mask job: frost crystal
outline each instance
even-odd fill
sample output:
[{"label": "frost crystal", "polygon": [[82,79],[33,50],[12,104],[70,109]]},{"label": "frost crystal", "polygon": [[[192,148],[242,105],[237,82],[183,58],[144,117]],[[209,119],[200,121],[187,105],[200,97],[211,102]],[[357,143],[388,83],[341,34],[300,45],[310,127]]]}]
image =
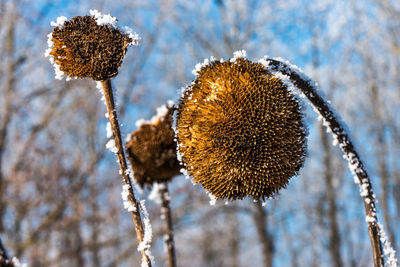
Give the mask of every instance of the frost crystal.
[{"label": "frost crystal", "polygon": [[116,153],[118,152],[118,148],[115,145],[115,141],[114,139],[110,139],[106,144],[106,148],[110,150],[111,152]]},{"label": "frost crystal", "polygon": [[156,111],[157,113],[149,120],[141,119],[137,120],[135,124],[137,128],[139,128],[144,124],[154,124],[159,120],[163,120],[168,112],[168,108],[172,108],[174,106],[174,102],[170,100],[167,103],[167,105],[163,105],[157,108]]},{"label": "frost crystal", "polygon": [[370,216],[366,216],[366,222],[369,223],[375,223],[376,221],[376,219],[375,218]]},{"label": "frost crystal", "polygon": [[153,183],[152,190],[148,197],[148,199],[153,201],[157,203],[157,204],[161,204],[162,200],[160,191],[166,188],[164,183]]},{"label": "frost crystal", "polygon": [[56,21],[57,22],[51,21],[50,25],[54,27],[56,27],[63,26],[65,21],[67,21],[67,19],[65,16],[61,16],[57,18]]},{"label": "frost crystal", "polygon": [[393,248],[390,241],[385,232],[382,224],[378,224],[379,229],[380,233],[380,240],[384,246],[383,249],[384,255],[385,255],[387,259],[385,265],[386,266],[392,267],[396,267],[398,266],[397,263],[396,252]]},{"label": "frost crystal", "polygon": [[216,198],[213,194],[209,193],[208,194],[208,195],[210,199],[209,204],[210,202],[210,205],[214,206],[216,203]]},{"label": "frost crystal", "polygon": [[21,263],[18,258],[14,256],[11,260],[12,263],[14,267],[28,267],[28,264],[21,264]]},{"label": "frost crystal", "polygon": [[[202,68],[210,64],[210,59],[206,58],[207,59],[204,59],[203,63],[198,63],[195,65],[195,69],[192,72],[193,75],[197,76]],[[211,60],[213,59],[212,57]]]},{"label": "frost crystal", "polygon": [[136,212],[136,206],[132,203],[129,200],[130,191],[129,193],[130,185],[125,184],[122,186],[122,190],[121,195],[123,201],[123,205],[126,210],[130,212]]},{"label": "frost crystal", "polygon": [[97,25],[101,26],[104,25],[108,25],[114,27],[112,28],[116,28],[117,24],[117,22],[116,18],[108,14],[103,14],[97,10],[90,10],[89,13],[95,18]]},{"label": "frost crystal", "polygon": [[[50,53],[54,45],[53,41],[52,40],[52,33],[50,33],[47,35],[48,39],[47,41],[48,45],[48,49],[46,49],[45,53],[45,57],[48,57],[50,62],[53,66],[55,73],[55,79],[62,80],[65,74],[62,70],[61,72],[59,65],[56,64],[54,58]],[[55,22],[51,22],[53,26],[54,23]],[[58,19],[57,20],[58,22]]]},{"label": "frost crystal", "polygon": [[360,185],[360,195],[363,197],[367,197],[368,195],[368,187],[369,185],[364,183]]},{"label": "frost crystal", "polygon": [[141,38],[140,37],[140,36],[129,27],[127,26],[123,26],[122,29],[124,32],[128,34],[129,38],[133,39],[132,40],[132,43],[131,41],[130,45],[137,46],[139,45],[139,42]]},{"label": "frost crystal", "polygon": [[107,138],[111,138],[113,135],[112,129],[111,127],[111,123],[109,122],[107,122],[106,130],[107,134]]},{"label": "frost crystal", "polygon": [[[145,251],[145,253],[151,261],[153,264],[154,260],[154,257],[152,256],[150,251],[152,239],[152,227],[150,223],[149,215],[145,206],[145,200],[141,200],[140,202],[140,206],[142,211],[144,228],[144,235],[143,240],[138,246],[137,250],[140,251]],[[141,266],[146,266],[148,265],[143,259]]]},{"label": "frost crystal", "polygon": [[240,51],[236,51],[232,54],[235,56],[231,59],[230,58],[230,62],[236,62],[236,59],[239,58],[246,58],[247,56],[247,52],[244,50],[238,50]]}]

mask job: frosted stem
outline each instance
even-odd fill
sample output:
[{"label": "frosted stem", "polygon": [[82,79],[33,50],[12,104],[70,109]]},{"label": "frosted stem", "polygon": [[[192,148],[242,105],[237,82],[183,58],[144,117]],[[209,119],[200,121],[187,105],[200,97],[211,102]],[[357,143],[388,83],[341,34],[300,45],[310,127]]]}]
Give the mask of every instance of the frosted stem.
[{"label": "frosted stem", "polygon": [[10,267],[14,266],[14,265],[10,259],[8,255],[7,251],[1,239],[0,240],[0,266],[10,266]]},{"label": "frosted stem", "polygon": [[384,262],[382,246],[380,240],[380,231],[376,215],[375,195],[374,195],[370,179],[359,156],[352,143],[348,134],[345,130],[344,125],[335,114],[328,104],[318,92],[313,80],[305,76],[303,73],[299,72],[293,67],[286,63],[273,59],[265,59],[268,65],[268,69],[279,72],[287,76],[290,80],[307,98],[325,120],[334,137],[338,142],[346,158],[349,162],[350,169],[355,175],[356,182],[360,185],[368,227],[368,232],[372,247],[374,264],[375,267],[384,267]]},{"label": "frosted stem", "polygon": [[[140,244],[144,238],[144,231],[142,219],[140,213],[140,206],[135,197],[133,190],[133,186],[130,178],[123,146],[120,129],[116,112],[114,99],[112,87],[110,79],[105,80],[107,81],[102,81],[101,83],[110,123],[115,142],[115,147],[119,150],[115,153],[117,157],[124,185],[129,185],[128,193],[128,201],[136,207],[135,211],[131,211],[131,213],[134,223],[137,236]],[[146,249],[141,251],[143,261],[145,261],[149,267],[151,267],[151,261],[149,257],[146,253]]]},{"label": "frosted stem", "polygon": [[166,232],[164,240],[165,241],[165,245],[167,250],[168,264],[169,267],[176,267],[176,258],[174,241],[173,234],[173,228],[171,211],[170,206],[170,200],[168,192],[168,183],[166,182],[162,188],[160,190],[161,197],[162,203],[161,213],[165,223],[166,228]]}]

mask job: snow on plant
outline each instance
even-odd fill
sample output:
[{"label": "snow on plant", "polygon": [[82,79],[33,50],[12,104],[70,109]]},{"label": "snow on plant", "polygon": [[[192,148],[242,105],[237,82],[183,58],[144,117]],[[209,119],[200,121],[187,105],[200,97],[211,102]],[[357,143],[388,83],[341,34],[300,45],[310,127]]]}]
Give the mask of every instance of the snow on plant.
[{"label": "snow on plant", "polygon": [[[287,83],[290,84],[289,88],[296,88],[293,92],[304,98],[307,98],[312,105],[317,114],[321,116],[324,125],[329,133],[333,135],[334,140],[333,144],[339,144],[340,147],[348,164],[350,170],[354,176],[354,182],[360,186],[360,195],[364,201],[364,207],[366,215],[366,221],[368,225],[372,247],[373,247],[374,261],[375,266],[383,266],[383,253],[388,253],[389,262],[395,262],[394,250],[390,246],[386,239],[382,238],[384,234],[383,226],[378,223],[376,214],[375,195],[373,192],[371,182],[362,162],[358,155],[356,150],[347,132],[345,124],[331,106],[329,102],[325,100],[320,92],[316,82],[303,73],[301,69],[287,61],[280,59],[270,59],[266,57],[259,61],[265,68],[269,72],[279,76]],[[382,251],[382,244],[385,246],[384,251]]]},{"label": "snow on plant", "polygon": [[[108,141],[105,147],[114,153],[117,157],[123,182],[122,196],[124,208],[131,212],[139,242],[145,245],[145,249],[141,249],[143,265],[151,266],[150,244],[151,240],[151,227],[147,212],[143,202],[139,204],[134,195],[130,174],[126,159],[120,130],[120,126],[114,100],[114,94],[110,79],[118,74],[119,68],[126,53],[128,46],[138,44],[139,36],[128,27],[124,27],[125,32],[117,27],[117,19],[111,15],[103,14],[96,10],[90,10],[90,15],[74,17],[68,21],[66,17],[60,17],[54,22],[50,22],[54,29],[48,36],[48,46],[45,55],[54,67],[56,74],[56,79],[62,79],[65,75],[68,81],[72,78],[90,78],[96,81],[96,86],[102,93],[102,99],[106,105],[108,122],[106,128]],[[139,205],[144,215],[145,228],[143,228],[142,219],[138,207]]]},{"label": "snow on plant", "polygon": [[181,162],[183,173],[193,179],[194,183],[199,183],[209,192],[211,205],[215,204],[215,199],[241,199],[248,196],[257,199],[264,199],[272,196],[288,184],[289,179],[297,174],[304,162],[306,147],[306,131],[300,105],[293,95],[278,78],[265,72],[263,65],[246,59],[246,51],[242,50],[234,53],[234,57],[228,61],[211,59],[205,59],[203,63],[197,64],[193,72],[196,76],[195,80],[184,90],[177,109],[176,116],[175,130],[177,142],[178,158]]},{"label": "snow on plant", "polygon": [[[89,77],[98,81],[102,81],[117,75],[118,71],[126,52],[126,48],[131,45],[137,45],[140,38],[133,30],[126,26],[121,31],[117,26],[117,21],[114,16],[102,14],[96,10],[90,10],[90,16],[79,16],[75,17],[70,20],[63,16],[57,18],[56,22],[51,21],[51,26],[54,26],[53,32],[48,35],[48,48],[45,53],[53,66],[56,74],[56,79],[62,79],[65,75],[68,81],[73,78],[80,78]],[[88,29],[96,34],[92,35],[86,34]]]}]

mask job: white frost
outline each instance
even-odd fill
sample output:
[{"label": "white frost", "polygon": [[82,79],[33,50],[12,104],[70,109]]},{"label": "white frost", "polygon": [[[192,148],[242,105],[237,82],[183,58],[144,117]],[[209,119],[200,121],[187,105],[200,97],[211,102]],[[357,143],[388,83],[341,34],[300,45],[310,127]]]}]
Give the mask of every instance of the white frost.
[{"label": "white frost", "polygon": [[163,105],[157,108],[156,111],[156,115],[153,116],[150,120],[140,119],[135,122],[136,127],[139,128],[143,125],[146,124],[155,124],[159,121],[161,121],[164,119],[168,112],[169,108],[171,108],[174,106],[174,102],[170,100],[167,103],[167,105]]},{"label": "white frost", "polygon": [[140,36],[129,27],[127,26],[123,26],[122,29],[127,35],[128,33],[128,37],[132,39],[132,42],[128,45],[138,46],[139,44],[140,38],[141,40]]},{"label": "white frost", "polygon": [[216,198],[212,193],[208,193],[208,195],[210,199],[210,202],[209,200],[210,205],[214,206],[216,203]]},{"label": "white frost", "polygon": [[108,14],[103,14],[97,10],[90,10],[89,12],[91,16],[92,16],[95,18],[97,25],[101,26],[106,25],[111,26],[114,28],[118,27],[117,26],[117,20],[115,17]]},{"label": "white frost", "polygon": [[360,185],[360,195],[363,197],[367,197],[368,195],[368,189],[369,185],[365,183],[364,183]]},{"label": "white frost", "polygon": [[[65,77],[64,76],[66,77],[66,81],[68,81],[72,79],[76,79],[76,77],[71,77],[67,75],[62,71],[61,71],[60,67],[56,62],[53,56],[53,55],[50,54],[54,45],[54,43],[52,40],[52,33],[50,33],[47,35],[48,39],[47,41],[48,47],[45,51],[44,56],[49,58],[50,63],[52,64],[55,72],[55,79],[61,80]],[[59,18],[63,18],[67,19],[64,17],[58,17],[57,20],[57,22],[51,22],[52,27],[56,23],[60,23],[64,20]]]},{"label": "white frost", "polygon": [[107,122],[106,128],[106,132],[107,138],[111,138],[113,135],[111,124],[110,122]]},{"label": "white frost", "polygon": [[[140,206],[142,211],[144,228],[144,235],[143,240],[138,246],[137,250],[140,251],[144,251],[152,263],[154,263],[154,257],[152,256],[150,251],[152,239],[152,227],[150,223],[149,215],[145,206],[145,200],[141,200],[140,202]],[[148,265],[143,259],[142,262],[141,266],[146,266]]]},{"label": "white frost", "polygon": [[239,50],[237,51],[236,51],[233,53],[234,57],[230,59],[230,62],[237,62],[235,61],[239,58],[246,58],[247,56],[247,52],[244,50]]},{"label": "white frost", "polygon": [[[195,65],[195,69],[193,71],[192,69],[192,74],[196,76],[198,76],[199,73],[202,68],[210,64],[210,59],[206,58],[207,59],[204,59],[203,63],[198,63]],[[212,56],[211,60],[212,62],[214,58]]]},{"label": "white frost", "polygon": [[148,198],[148,199],[153,201],[157,203],[157,204],[161,204],[162,202],[162,198],[160,190],[161,191],[165,189],[165,184],[163,183],[153,183],[152,190],[149,195]]},{"label": "white frost", "polygon": [[50,25],[54,27],[59,27],[64,25],[65,21],[67,21],[67,18],[65,16],[61,16],[57,18],[56,21],[56,22],[52,21],[51,20]]},{"label": "white frost", "polygon": [[376,221],[376,219],[375,218],[370,216],[366,216],[366,222],[369,223],[375,223]]},{"label": "white frost", "polygon": [[24,263],[22,265],[18,258],[14,256],[11,260],[11,263],[12,261],[14,267],[28,267],[28,264]]},{"label": "white frost", "polygon": [[130,201],[129,200],[130,191],[129,193],[130,185],[124,184],[122,187],[121,198],[122,196],[123,204],[124,208],[129,212],[136,212],[136,206]]},{"label": "white frost", "polygon": [[384,255],[386,256],[385,266],[393,267],[397,267],[398,266],[397,263],[396,252],[393,248],[390,241],[385,232],[382,224],[378,224],[379,229],[380,233],[380,240],[382,243],[384,247],[383,248]]},{"label": "white frost", "polygon": [[114,139],[110,139],[106,144],[106,148],[110,150],[111,152],[116,153],[118,152],[118,148],[115,145],[115,141]]}]

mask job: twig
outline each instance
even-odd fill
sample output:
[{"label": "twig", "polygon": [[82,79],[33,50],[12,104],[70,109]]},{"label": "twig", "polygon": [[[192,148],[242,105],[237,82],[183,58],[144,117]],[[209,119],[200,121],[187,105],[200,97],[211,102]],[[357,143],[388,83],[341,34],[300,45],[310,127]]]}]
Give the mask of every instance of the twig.
[{"label": "twig", "polygon": [[161,212],[163,220],[164,219],[166,227],[166,234],[164,238],[165,244],[167,249],[168,265],[170,267],[176,267],[176,258],[174,241],[173,234],[173,229],[171,212],[170,203],[170,198],[168,192],[168,184],[169,183],[165,182],[163,187],[160,190],[162,205]]},{"label": "twig", "polygon": [[9,257],[6,249],[0,237],[0,266],[8,267],[12,267],[14,266],[13,262]]},{"label": "twig", "polygon": [[274,59],[265,59],[266,62],[270,70],[279,72],[287,76],[290,80],[307,98],[325,120],[327,125],[338,142],[346,158],[349,162],[349,167],[355,175],[355,181],[359,184],[361,189],[368,228],[368,232],[372,247],[374,264],[375,267],[384,267],[384,261],[381,241],[380,240],[380,232],[376,215],[375,195],[374,195],[370,179],[359,156],[352,143],[349,136],[345,130],[344,123],[341,122],[330,106],[320,95],[317,91],[317,89],[312,80],[288,64]]},{"label": "twig", "polygon": [[[116,153],[124,184],[129,186],[128,193],[129,191],[128,201],[136,207],[135,211],[130,211],[135,225],[136,234],[140,243],[144,240],[144,229],[142,219],[140,213],[140,205],[137,201],[134,194],[133,190],[133,186],[131,180],[129,176],[129,172],[123,146],[121,134],[116,111],[112,87],[110,79],[101,82],[103,92],[107,109],[108,115],[112,130],[115,142],[115,146],[118,150]],[[146,254],[146,249],[141,250],[142,258],[145,261],[149,267],[151,267],[151,262],[150,258],[148,254]]]}]

